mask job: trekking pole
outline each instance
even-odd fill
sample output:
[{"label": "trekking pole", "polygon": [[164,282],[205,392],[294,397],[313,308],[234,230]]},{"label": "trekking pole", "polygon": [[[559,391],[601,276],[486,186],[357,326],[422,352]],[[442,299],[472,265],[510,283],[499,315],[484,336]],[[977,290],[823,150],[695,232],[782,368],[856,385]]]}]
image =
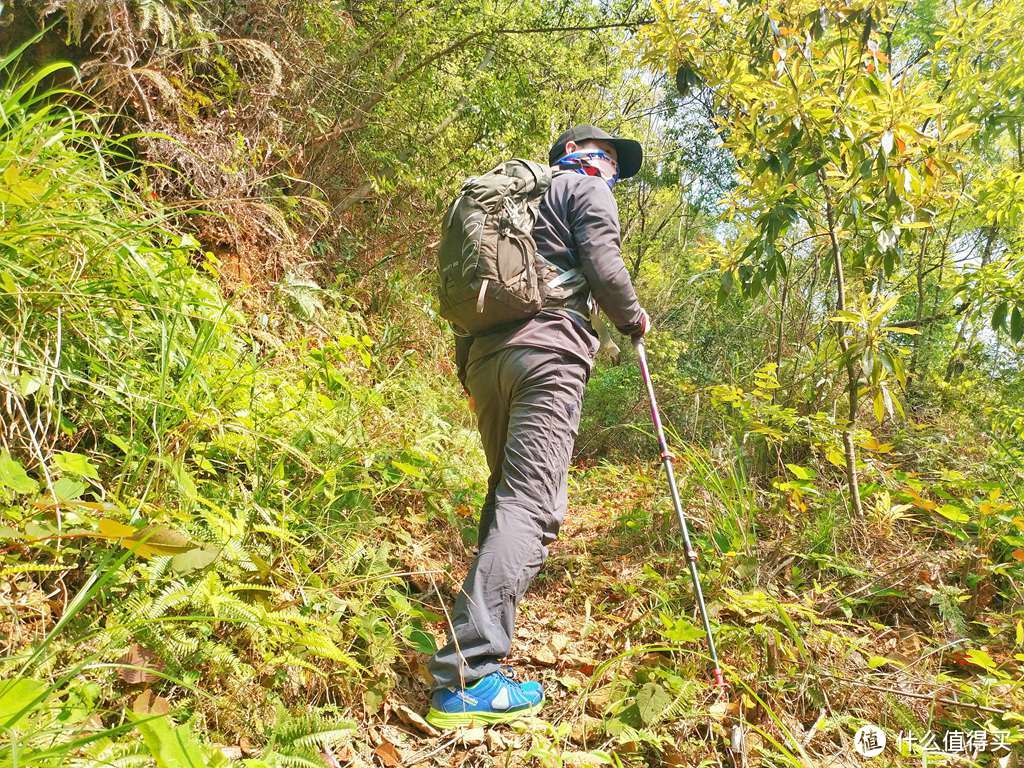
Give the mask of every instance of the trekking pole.
[{"label": "trekking pole", "polygon": [[713,666],[714,686],[725,689],[726,685],[719,663],[696,564],[697,556],[690,538],[686,517],[683,511],[675,479],[672,461],[674,457],[669,450],[657,405],[655,393],[648,366],[643,338],[637,337],[632,340],[638,356],[641,374],[645,384],[650,406],[651,417],[657,434],[661,458],[665,468],[673,504],[681,529],[690,573],[694,586],[696,599],[703,624]]}]

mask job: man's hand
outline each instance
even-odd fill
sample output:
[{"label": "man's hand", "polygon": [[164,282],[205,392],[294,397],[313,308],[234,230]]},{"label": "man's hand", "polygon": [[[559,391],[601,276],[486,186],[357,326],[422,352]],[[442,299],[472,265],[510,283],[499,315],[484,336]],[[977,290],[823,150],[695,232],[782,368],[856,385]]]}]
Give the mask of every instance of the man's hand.
[{"label": "man's hand", "polygon": [[468,398],[468,406],[470,411],[475,414],[477,409],[475,397],[469,393]]},{"label": "man's hand", "polygon": [[651,320],[647,311],[641,308],[641,329],[631,337],[635,339],[644,337],[650,329],[651,325]]}]

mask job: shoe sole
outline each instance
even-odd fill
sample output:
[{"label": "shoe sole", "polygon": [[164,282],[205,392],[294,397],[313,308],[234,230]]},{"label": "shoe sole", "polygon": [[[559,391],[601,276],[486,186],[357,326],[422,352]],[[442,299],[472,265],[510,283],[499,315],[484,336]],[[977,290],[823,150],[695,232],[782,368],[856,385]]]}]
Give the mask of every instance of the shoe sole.
[{"label": "shoe sole", "polygon": [[536,715],[541,709],[544,702],[542,701],[535,705],[525,708],[502,712],[466,712],[448,713],[431,708],[425,717],[429,724],[441,729],[452,729],[464,727],[472,727],[497,724],[510,722]]}]

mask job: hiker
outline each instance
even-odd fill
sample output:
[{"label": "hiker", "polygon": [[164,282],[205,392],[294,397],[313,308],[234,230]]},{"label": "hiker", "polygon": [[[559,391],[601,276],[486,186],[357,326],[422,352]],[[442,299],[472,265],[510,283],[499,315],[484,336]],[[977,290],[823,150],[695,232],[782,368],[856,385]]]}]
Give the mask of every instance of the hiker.
[{"label": "hiker", "polygon": [[563,275],[547,285],[570,283],[569,277],[578,276],[578,289],[526,320],[487,334],[456,337],[457,372],[475,413],[490,472],[487,495],[481,511],[477,553],[450,616],[448,643],[433,656],[428,666],[435,682],[427,720],[440,728],[502,722],[537,713],[544,699],[540,683],[516,681],[502,661],[510,652],[517,604],[547,557],[547,546],[555,540],[566,511],[568,469],[578,428],[582,395],[600,344],[590,319],[595,302],[621,333],[634,337],[645,335],[651,322],[641,307],[620,252],[620,230],[617,205],[611,190],[616,181],[636,175],[642,163],[642,145],[589,125],[578,125],[562,134],[548,152],[553,176],[540,202],[532,232],[539,261],[551,262]]}]

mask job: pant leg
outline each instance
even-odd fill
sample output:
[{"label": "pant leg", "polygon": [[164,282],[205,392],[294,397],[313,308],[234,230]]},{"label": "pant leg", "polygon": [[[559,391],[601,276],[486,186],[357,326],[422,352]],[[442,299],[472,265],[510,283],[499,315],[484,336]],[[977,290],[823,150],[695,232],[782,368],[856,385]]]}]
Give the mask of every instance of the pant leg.
[{"label": "pant leg", "polygon": [[500,481],[508,428],[511,389],[503,379],[503,357],[498,353],[478,361],[467,370],[467,384],[476,402],[476,415],[483,448],[490,472],[487,492],[480,514],[477,547],[481,548],[493,524],[496,492]]},{"label": "pant leg", "polygon": [[[449,641],[430,661],[436,687],[462,687],[498,669],[512,643],[516,606],[547,556],[547,546],[555,539],[566,512],[568,467],[578,430],[582,394],[588,375],[586,364],[562,353],[519,346],[500,351],[486,359],[494,368],[494,393],[474,390],[473,374],[466,380],[480,407],[481,397],[491,394],[508,402],[507,430],[501,455],[500,475],[495,486],[490,523],[480,534],[481,546],[456,602],[449,631]],[[484,420],[488,410],[479,410],[481,435],[486,447],[501,427]],[[488,374],[481,369],[478,385],[489,383]]]}]

